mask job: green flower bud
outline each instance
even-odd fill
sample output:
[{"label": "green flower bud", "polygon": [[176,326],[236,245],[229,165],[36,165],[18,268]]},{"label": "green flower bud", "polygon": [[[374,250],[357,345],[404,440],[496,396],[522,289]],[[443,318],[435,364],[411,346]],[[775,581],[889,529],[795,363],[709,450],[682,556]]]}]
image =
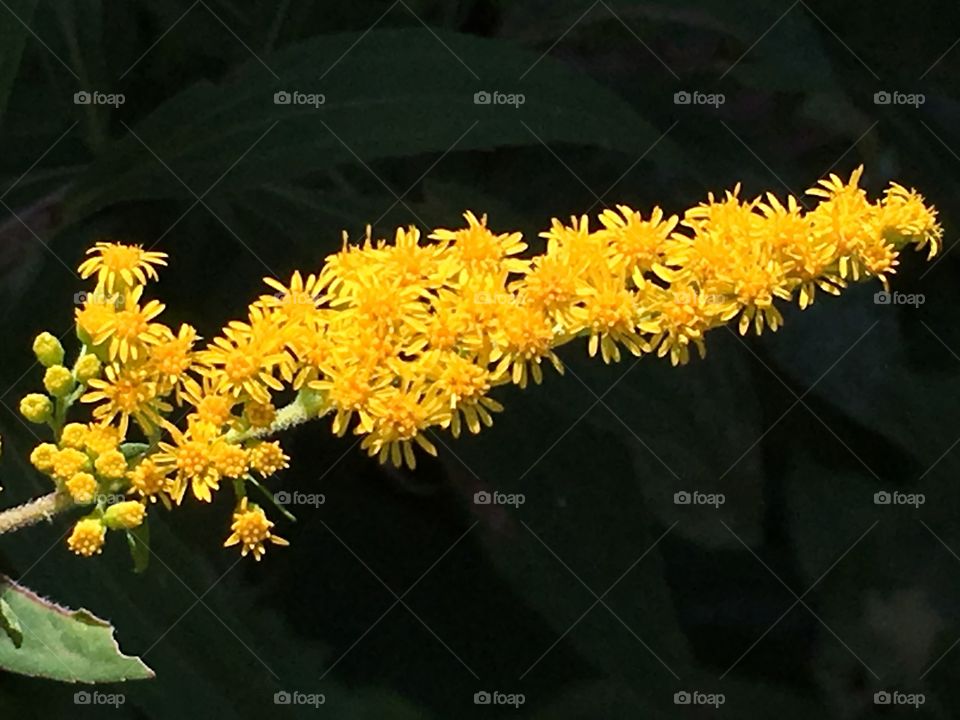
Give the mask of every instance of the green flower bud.
[{"label": "green flower bud", "polygon": [[35,338],[32,348],[39,362],[46,367],[62,364],[64,357],[64,349],[59,340],[49,332],[43,332]]}]

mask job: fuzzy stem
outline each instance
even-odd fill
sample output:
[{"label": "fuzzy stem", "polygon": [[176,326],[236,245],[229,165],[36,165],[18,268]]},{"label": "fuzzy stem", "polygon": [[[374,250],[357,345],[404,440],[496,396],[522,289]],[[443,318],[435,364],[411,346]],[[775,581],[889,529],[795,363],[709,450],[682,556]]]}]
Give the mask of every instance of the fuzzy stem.
[{"label": "fuzzy stem", "polygon": [[0,512],[0,535],[18,530],[38,523],[43,520],[50,520],[53,516],[74,506],[69,495],[54,492],[38,498],[19,506]]}]

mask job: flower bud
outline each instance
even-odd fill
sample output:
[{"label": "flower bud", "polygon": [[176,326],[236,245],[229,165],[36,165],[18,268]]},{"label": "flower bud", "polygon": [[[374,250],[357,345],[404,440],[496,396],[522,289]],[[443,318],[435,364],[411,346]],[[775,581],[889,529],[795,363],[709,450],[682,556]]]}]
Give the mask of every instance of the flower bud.
[{"label": "flower bud", "polygon": [[113,530],[126,529],[132,529],[141,525],[145,515],[145,509],[142,503],[135,501],[124,501],[110,506],[106,511],[103,518],[104,525]]},{"label": "flower bud", "polygon": [[64,350],[62,345],[58,339],[48,332],[44,332],[39,335],[35,339],[32,347],[37,359],[43,366],[48,367],[54,366],[62,363],[64,358]]},{"label": "flower bud", "polygon": [[25,396],[20,403],[19,409],[24,418],[33,423],[41,424],[49,420],[52,416],[53,410],[53,406],[52,402],[48,396],[37,393],[32,393]]},{"label": "flower bud", "polygon": [[101,552],[104,543],[106,529],[98,518],[84,518],[77,522],[67,542],[70,549],[77,555],[88,557]]},{"label": "flower bud", "polygon": [[93,354],[84,354],[77,362],[75,370],[77,380],[82,383],[86,383],[90,380],[99,376],[101,368],[100,360]]},{"label": "flower bud", "polygon": [[67,396],[74,389],[75,383],[72,373],[67,368],[62,365],[53,365],[46,370],[44,377],[44,385],[48,392],[55,397],[62,398]]}]

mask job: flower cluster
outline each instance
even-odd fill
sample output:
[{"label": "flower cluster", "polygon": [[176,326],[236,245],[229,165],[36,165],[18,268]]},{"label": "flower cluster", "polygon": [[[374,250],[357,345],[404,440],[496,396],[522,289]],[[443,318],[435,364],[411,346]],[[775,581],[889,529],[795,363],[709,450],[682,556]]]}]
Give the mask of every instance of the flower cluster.
[{"label": "flower cluster", "polygon": [[[144,519],[144,509],[158,499],[168,507],[181,504],[187,492],[206,503],[227,479],[238,495],[228,545],[239,544],[259,560],[267,542],[284,545],[261,508],[249,502],[245,487],[288,466],[280,445],[262,439],[304,420],[330,415],[335,434],[355,433],[370,456],[415,469],[417,448],[436,455],[435,432],[479,432],[503,408],[490,394],[498,385],[541,383],[545,363],[564,371],[555,349],[579,337],[586,338],[589,355],[617,362],[622,353],[668,355],[674,365],[689,362],[692,347],[703,357],[705,332],[733,321],[741,334],[779,328],[783,321],[776,300],[810,306],[819,291],[836,295],[850,283],[875,278],[886,287],[906,244],[937,254],[943,236],[934,211],[919,194],[894,183],[874,202],[860,186],[861,167],[846,182],[833,174],[808,192],[817,204],[808,210],[797,197],[742,199],[739,187],[673,217],[656,207],[646,217],[626,205],[604,210],[593,224],[587,216],[552,221],[540,253],[531,253],[519,232],[497,233],[470,211],[462,229],[437,229],[424,239],[416,227],[397,229],[392,242],[368,235],[359,246],[347,243],[314,274],[295,272],[287,283],[267,277],[268,292],[251,303],[246,319],[228,323],[219,335],[200,349],[196,331],[187,324],[175,331],[156,320],[164,306],[142,294],[166,255],[131,246],[99,242],[79,269],[84,278],[96,276],[96,286],[77,313],[77,329],[83,348],[72,370],[63,365],[64,348],[46,333],[33,346],[45,370],[45,394],[27,395],[20,407],[27,419],[51,425],[57,442],[38,445],[31,461],[78,504],[95,506],[77,525],[68,543],[80,555],[99,553],[107,529],[135,529]],[[76,399],[93,405],[91,422],[64,424],[67,410]],[[110,504],[100,497],[123,492],[137,499]],[[132,418],[143,442],[131,442]]]}]

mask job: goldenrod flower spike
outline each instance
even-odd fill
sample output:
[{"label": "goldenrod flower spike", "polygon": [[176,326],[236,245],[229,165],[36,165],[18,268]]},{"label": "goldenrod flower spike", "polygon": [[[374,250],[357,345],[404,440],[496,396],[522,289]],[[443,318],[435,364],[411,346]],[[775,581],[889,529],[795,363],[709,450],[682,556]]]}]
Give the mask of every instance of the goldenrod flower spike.
[{"label": "goldenrod flower spike", "polygon": [[[390,241],[368,233],[358,246],[347,243],[313,273],[294,272],[288,281],[266,277],[267,291],[203,347],[191,324],[174,330],[160,321],[164,305],[143,295],[167,256],[136,246],[97,242],[79,271],[96,284],[76,314],[77,333],[83,345],[71,369],[59,340],[44,332],[32,346],[44,370],[45,393],[26,395],[19,407],[27,420],[50,426],[54,441],[37,445],[29,458],[63,496],[91,509],[67,541],[77,554],[99,553],[106,531],[134,530],[158,501],[170,510],[188,497],[207,503],[225,486],[239,497],[227,543],[260,560],[267,544],[284,545],[261,507],[248,502],[246,490],[289,466],[289,458],[271,435],[308,420],[329,415],[334,434],[359,434],[361,448],[381,461],[414,468],[420,450],[435,456],[438,434],[479,433],[504,407],[492,396],[500,385],[541,383],[545,365],[564,371],[557,348],[583,337],[588,354],[615,363],[625,354],[668,356],[673,365],[688,363],[692,353],[705,356],[707,331],[732,323],[741,334],[780,329],[783,303],[795,301],[805,309],[821,294],[837,295],[851,283],[876,278],[886,289],[908,244],[936,256],[943,238],[936,211],[916,191],[894,183],[875,201],[861,188],[862,167],[845,180],[833,174],[808,192],[816,205],[806,210],[795,196],[744,198],[739,186],[674,216],[656,207],[646,214],[622,204],[599,214],[552,221],[534,253],[518,232],[492,230],[485,215],[464,213],[465,227],[433,229],[425,238],[417,227],[397,228]],[[93,423],[66,422],[75,400],[92,405]]]}]

